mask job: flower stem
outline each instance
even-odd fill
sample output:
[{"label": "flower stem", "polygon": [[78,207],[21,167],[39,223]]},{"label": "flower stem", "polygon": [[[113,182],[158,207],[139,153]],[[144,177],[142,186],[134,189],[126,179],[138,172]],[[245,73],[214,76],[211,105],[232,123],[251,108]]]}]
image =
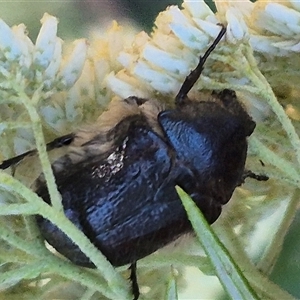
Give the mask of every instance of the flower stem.
[{"label": "flower stem", "polygon": [[61,197],[56,187],[55,180],[47,152],[40,118],[38,114],[35,106],[41,96],[43,86],[36,90],[30,99],[25,92],[25,87],[16,82],[13,85],[14,89],[18,94],[19,98],[22,99],[23,104],[27,111],[31,121],[31,125],[34,135],[36,142],[36,147],[38,151],[39,156],[43,172],[48,189],[51,200],[52,206],[56,208],[57,211],[64,211],[61,202]]},{"label": "flower stem", "polygon": [[278,101],[270,85],[258,68],[257,64],[253,55],[253,50],[249,47],[245,47],[245,55],[249,63],[250,67],[247,73],[247,77],[251,80],[256,87],[258,92],[258,95],[265,99],[268,103],[277,117],[283,128],[286,132],[291,143],[294,149],[299,166],[300,166],[300,139],[290,119],[285,112],[283,108]]}]

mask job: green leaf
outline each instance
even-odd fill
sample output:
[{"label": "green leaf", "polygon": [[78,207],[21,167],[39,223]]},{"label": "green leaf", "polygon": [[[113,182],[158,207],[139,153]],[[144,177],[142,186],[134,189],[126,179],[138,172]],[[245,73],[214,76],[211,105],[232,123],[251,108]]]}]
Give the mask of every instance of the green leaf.
[{"label": "green leaf", "polygon": [[227,292],[231,299],[259,299],[255,292],[251,287],[241,271],[234,261],[227,250],[212,230],[200,210],[187,194],[180,188],[176,187],[178,193],[181,199],[197,237],[215,269],[215,272],[224,288]]},{"label": "green leaf", "polygon": [[171,267],[171,275],[168,282],[167,291],[165,298],[167,300],[178,300],[177,285],[175,270]]}]

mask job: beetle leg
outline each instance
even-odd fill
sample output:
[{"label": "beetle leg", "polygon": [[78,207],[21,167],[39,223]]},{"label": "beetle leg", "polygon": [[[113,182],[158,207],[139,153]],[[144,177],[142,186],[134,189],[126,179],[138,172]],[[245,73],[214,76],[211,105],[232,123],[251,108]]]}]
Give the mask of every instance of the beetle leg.
[{"label": "beetle leg", "polygon": [[[47,144],[46,143],[46,147],[47,151],[50,151],[54,149],[69,145],[74,139],[75,135],[76,134],[70,133],[72,134],[65,135],[61,137],[55,139]],[[4,161],[0,165],[0,169],[5,169],[9,168],[9,167],[17,164],[23,159],[28,156],[33,155],[37,153],[36,149],[25,152],[25,153],[22,154]]]},{"label": "beetle leg", "polygon": [[138,286],[136,270],[137,264],[138,263],[134,262],[130,265],[129,270],[130,268],[130,279],[132,287],[132,292],[134,297],[133,300],[137,300],[138,299],[140,294],[139,290],[139,286]]},{"label": "beetle leg", "polygon": [[244,170],[243,177],[242,175],[241,181],[239,185],[240,185],[244,182],[246,178],[250,178],[254,179],[258,181],[266,181],[270,178],[268,176],[261,174],[256,174],[250,170]]}]

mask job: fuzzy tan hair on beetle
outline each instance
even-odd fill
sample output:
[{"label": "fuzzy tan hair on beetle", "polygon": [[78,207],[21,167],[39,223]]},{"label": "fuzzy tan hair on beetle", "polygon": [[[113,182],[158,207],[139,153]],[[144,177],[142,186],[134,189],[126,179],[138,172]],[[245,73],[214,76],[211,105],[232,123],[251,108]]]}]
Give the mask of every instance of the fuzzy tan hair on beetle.
[{"label": "fuzzy tan hair on beetle", "polygon": [[[226,28],[222,25],[220,32],[212,44],[200,59],[198,64],[185,79],[175,99],[173,108],[165,108],[158,100],[139,98],[133,95],[121,101],[113,101],[107,111],[101,115],[95,125],[83,129],[56,139],[47,144],[47,150],[68,146],[68,152],[54,162],[52,166],[58,191],[61,195],[64,212],[67,218],[76,225],[115,267],[129,264],[131,272],[130,278],[132,286],[133,298],[138,299],[140,294],[136,273],[137,261],[172,242],[184,234],[192,232],[192,227],[175,188],[177,184],[188,194],[203,213],[208,223],[214,223],[221,213],[222,206],[229,201],[236,187],[242,184],[247,177],[259,180],[267,180],[267,176],[259,175],[244,169],[247,153],[247,139],[254,131],[255,123],[238,100],[234,91],[228,89],[212,92],[210,101],[190,100],[188,94],[200,76],[206,60],[226,33]],[[36,220],[44,239],[64,256],[75,264],[91,268],[95,267],[91,261],[69,237],[47,219],[37,215]],[[45,202],[51,205],[51,201],[43,173],[34,182],[33,189]],[[0,165],[0,169],[5,169],[20,162],[28,156],[36,154],[36,149],[7,160]]]}]

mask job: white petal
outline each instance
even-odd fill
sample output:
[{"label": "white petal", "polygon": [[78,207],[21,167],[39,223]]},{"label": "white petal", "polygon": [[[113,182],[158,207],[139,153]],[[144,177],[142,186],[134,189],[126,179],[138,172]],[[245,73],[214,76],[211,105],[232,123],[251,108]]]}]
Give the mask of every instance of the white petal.
[{"label": "white petal", "polygon": [[256,23],[257,26],[264,30],[268,30],[276,35],[290,37],[294,38],[295,32],[297,35],[299,31],[300,17],[300,13],[283,5],[276,3],[269,3],[265,5],[264,10],[258,8],[257,12],[258,16]]},{"label": "white petal", "polygon": [[300,33],[300,26],[298,25],[296,25],[288,23],[286,25],[293,33],[298,34]]},{"label": "white petal", "polygon": [[150,44],[147,44],[144,49],[143,53],[141,55],[149,62],[169,72],[176,74],[185,74],[187,73],[189,69],[188,64],[180,59],[177,58],[168,53],[157,48]]},{"label": "white petal", "polygon": [[[9,68],[7,68],[7,66],[0,65],[0,74],[4,77],[9,78],[10,74]],[[0,81],[0,88],[7,89],[11,88],[9,87],[11,86],[9,81],[3,80],[5,81]]]},{"label": "white petal", "polygon": [[274,20],[283,23],[296,25],[299,24],[300,18],[300,13],[283,5],[276,3],[270,3],[266,5],[265,10]]},{"label": "white petal", "polygon": [[250,43],[252,47],[255,51],[266,53],[270,55],[279,56],[283,56],[288,54],[288,51],[279,49],[279,48],[274,46],[278,40],[279,39],[275,37],[271,37],[256,35],[251,35],[250,38]]},{"label": "white petal", "polygon": [[177,6],[172,6],[164,13],[166,13],[172,17],[173,23],[175,23],[185,25],[187,26],[192,25],[191,19],[190,19],[186,16],[184,14]]},{"label": "white petal", "polygon": [[85,39],[81,39],[73,42],[74,46],[75,45],[73,50],[67,61],[60,72],[60,74],[64,83],[67,87],[71,87],[77,80],[81,74],[86,59],[87,53],[87,43]]},{"label": "white petal", "polygon": [[53,106],[48,105],[40,108],[40,112],[43,117],[44,118],[46,123],[59,132],[61,132],[65,131],[66,126],[65,122],[66,118],[65,117],[65,113],[61,106],[52,101]]},{"label": "white petal", "polygon": [[67,118],[69,122],[76,122],[78,125],[81,121],[83,116],[82,111],[80,104],[81,96],[81,92],[79,88],[75,85],[68,92],[68,97],[66,102],[65,103],[65,110],[66,118]]},{"label": "white petal", "polygon": [[110,66],[109,62],[105,59],[100,59],[95,62],[94,63],[94,70],[97,82],[97,84],[99,87],[103,87],[105,86],[104,81],[105,78],[110,71]]},{"label": "white petal", "polygon": [[33,141],[33,139],[29,140],[28,138],[20,137],[21,136],[16,136],[14,139],[14,150],[16,155],[22,154],[32,149]]},{"label": "white petal", "polygon": [[296,43],[289,48],[290,51],[299,52],[300,52],[300,42],[299,42],[297,43]]},{"label": "white petal", "polygon": [[57,40],[56,37],[58,20],[54,17],[49,15],[46,12],[41,20],[42,26],[38,35],[35,46],[36,50],[34,58],[34,62],[40,66],[47,68],[53,58],[54,53]]},{"label": "white petal", "polygon": [[234,43],[248,37],[248,29],[245,23],[241,14],[238,10],[233,8],[229,8],[226,13],[226,18],[228,21],[226,37],[230,42]]},{"label": "white petal", "polygon": [[169,22],[169,26],[175,35],[183,44],[189,48],[194,49],[201,50],[206,47],[209,40],[208,38],[201,30],[197,29],[193,23],[192,19],[188,18],[177,6],[172,6],[165,12],[171,16],[172,21]]},{"label": "white petal", "polygon": [[112,72],[106,78],[107,86],[117,95],[122,99],[124,99],[131,96],[135,96],[143,98],[149,98],[149,96],[146,91],[143,91],[137,88],[138,84],[135,82],[131,84],[117,77],[117,76],[123,75],[119,72],[116,77],[116,75]]},{"label": "white petal", "polygon": [[20,24],[20,25],[12,27],[12,31],[18,44],[20,49],[21,49],[22,54],[19,61],[20,66],[23,66],[27,68],[31,65],[33,57],[34,47],[33,43],[32,42],[29,38],[26,33],[26,28],[24,24]]},{"label": "white petal", "polygon": [[129,68],[131,64],[134,60],[132,55],[123,51],[119,54],[117,61],[118,59],[118,63],[119,61],[121,65],[125,68]]},{"label": "white petal", "polygon": [[193,17],[205,20],[207,16],[214,15],[214,14],[207,4],[203,1],[200,0],[196,1],[191,0],[187,0],[183,2],[183,7],[186,8]]},{"label": "white petal", "polygon": [[8,60],[18,60],[22,54],[22,52],[20,46],[15,37],[12,30],[11,29],[4,21],[0,19],[0,49]]},{"label": "white petal", "polygon": [[284,36],[290,36],[295,34],[284,24],[278,21],[274,21],[270,16],[266,15],[265,15],[259,20],[258,24],[264,31],[267,30],[275,34],[275,35]]},{"label": "white petal", "polygon": [[192,49],[202,50],[203,49],[207,47],[209,40],[208,36],[206,36],[203,32],[198,29],[194,27],[180,24],[176,23],[171,23],[170,26],[173,32],[180,40],[184,45]]},{"label": "white petal", "polygon": [[299,52],[300,50],[300,42],[295,40],[284,40],[284,41],[273,43],[274,46],[279,48],[291,51]]},{"label": "white petal", "polygon": [[174,78],[164,73],[151,69],[147,64],[142,62],[138,62],[134,70],[134,74],[144,80],[147,84],[151,85],[154,90],[164,94],[175,93],[179,89],[179,85],[178,81]]},{"label": "white petal", "polygon": [[182,48],[182,44],[176,37],[176,36],[169,34],[165,34],[157,30],[154,34],[153,36],[152,43],[154,44],[160,49],[169,53],[172,53],[177,56],[182,56],[182,52],[187,51],[187,48],[183,49]]},{"label": "white petal", "polygon": [[220,26],[216,24],[218,23],[217,19],[216,18],[214,23],[209,21],[202,20],[197,18],[197,20],[195,17],[194,21],[198,26],[201,30],[211,37],[214,38],[217,36],[220,31]]},{"label": "white petal", "polygon": [[80,98],[79,96],[78,99],[72,99],[68,100],[68,102],[70,101],[74,103],[78,102],[79,100],[82,104],[85,101],[94,101],[90,99],[95,99],[95,87],[94,83],[95,77],[94,65],[91,61],[87,60],[85,64],[81,73],[81,75],[78,80],[74,86],[73,90],[77,89],[80,94]]},{"label": "white petal", "polygon": [[53,81],[58,73],[62,58],[62,45],[63,41],[59,38],[56,38],[56,42],[53,55],[53,58],[44,73],[45,80],[45,84],[46,86],[50,86]]}]

